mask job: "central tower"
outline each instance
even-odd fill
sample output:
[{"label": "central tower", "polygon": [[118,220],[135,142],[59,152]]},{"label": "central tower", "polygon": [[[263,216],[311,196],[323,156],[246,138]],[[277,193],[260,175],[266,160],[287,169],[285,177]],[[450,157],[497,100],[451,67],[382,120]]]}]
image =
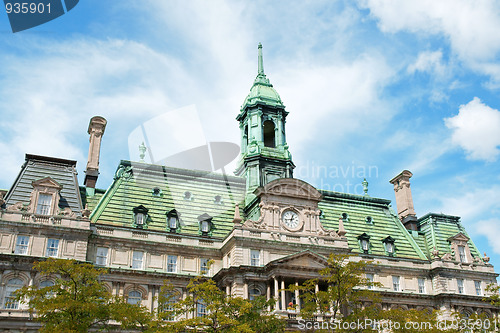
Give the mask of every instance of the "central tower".
[{"label": "central tower", "polygon": [[294,166],[286,141],[285,130],[286,117],[288,113],[278,94],[264,72],[262,46],[259,42],[258,49],[258,73],[248,95],[245,99],[239,114],[236,119],[239,121],[241,133],[241,153],[240,160],[235,175],[246,177],[246,191],[245,204],[250,203],[255,197],[253,193],[256,188],[279,178],[292,178]]}]

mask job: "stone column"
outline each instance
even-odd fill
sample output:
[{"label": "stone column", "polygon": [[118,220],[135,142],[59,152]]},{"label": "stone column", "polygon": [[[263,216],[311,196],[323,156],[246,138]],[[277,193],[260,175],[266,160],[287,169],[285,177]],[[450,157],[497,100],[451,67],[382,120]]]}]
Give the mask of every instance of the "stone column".
[{"label": "stone column", "polygon": [[231,287],[230,285],[226,285],[226,295],[229,296],[231,295]]},{"label": "stone column", "polygon": [[[299,313],[300,311],[300,294],[298,289],[295,290],[296,305],[297,303],[296,309]],[[296,281],[295,284],[296,287],[298,287],[298,281]]]},{"label": "stone column", "polygon": [[244,299],[248,299],[249,298],[248,295],[248,283],[245,279],[243,287],[243,297]]},{"label": "stone column", "polygon": [[[267,281],[266,296],[266,300],[269,301],[271,297],[271,287],[269,281]],[[267,311],[271,311],[271,308],[269,304]]]},{"label": "stone column", "polygon": [[279,285],[278,281],[276,277],[274,277],[274,292],[275,296],[274,296],[276,301],[275,310],[279,310]]},{"label": "stone column", "polygon": [[281,300],[282,310],[285,311],[286,309],[286,294],[284,288],[285,290],[285,282],[282,278],[281,283]]}]

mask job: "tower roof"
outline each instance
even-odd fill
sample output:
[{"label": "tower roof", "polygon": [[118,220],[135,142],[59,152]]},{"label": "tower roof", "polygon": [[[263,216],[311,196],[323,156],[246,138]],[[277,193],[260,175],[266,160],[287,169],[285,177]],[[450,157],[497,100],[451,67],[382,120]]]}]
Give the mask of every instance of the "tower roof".
[{"label": "tower roof", "polygon": [[243,111],[246,107],[255,105],[260,104],[266,105],[274,107],[284,107],[284,106],[279,95],[273,87],[269,80],[266,76],[264,72],[263,60],[262,51],[262,45],[263,44],[259,43],[258,48],[258,73],[256,78],[241,108]]}]

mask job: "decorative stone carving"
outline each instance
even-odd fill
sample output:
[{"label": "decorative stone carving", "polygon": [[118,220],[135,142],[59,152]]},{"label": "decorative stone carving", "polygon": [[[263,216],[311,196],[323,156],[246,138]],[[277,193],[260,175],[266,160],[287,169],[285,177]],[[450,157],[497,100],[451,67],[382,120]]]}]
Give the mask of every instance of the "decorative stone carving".
[{"label": "decorative stone carving", "polygon": [[439,251],[434,245],[434,248],[432,252],[432,256],[437,259],[439,259],[440,258]]},{"label": "decorative stone carving", "polygon": [[27,211],[29,205],[26,205],[21,202],[18,202],[14,204],[7,207],[7,211]]},{"label": "decorative stone carving", "polygon": [[442,256],[442,260],[447,261],[453,261],[453,257],[451,253],[446,253]]},{"label": "decorative stone carving", "polygon": [[84,209],[81,211],[82,215],[82,217],[88,218],[90,215],[92,211],[88,209],[88,204],[86,204]]},{"label": "decorative stone carving", "polygon": [[489,263],[490,259],[491,258],[487,256],[485,251],[484,253],[483,262],[485,263]]},{"label": "decorative stone carving", "polygon": [[67,207],[66,206],[63,210],[59,209],[58,214],[59,215],[60,215],[72,218],[76,217],[76,213],[71,210],[71,208]]}]

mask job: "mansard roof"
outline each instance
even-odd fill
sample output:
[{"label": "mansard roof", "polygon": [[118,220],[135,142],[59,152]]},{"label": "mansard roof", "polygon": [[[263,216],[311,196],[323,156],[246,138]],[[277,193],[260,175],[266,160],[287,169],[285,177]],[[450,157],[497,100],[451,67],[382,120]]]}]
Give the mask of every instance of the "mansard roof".
[{"label": "mansard roof", "polygon": [[5,198],[7,206],[21,202],[25,204],[29,203],[33,185],[46,180],[50,177],[50,182],[55,182],[62,187],[60,191],[60,196],[59,207],[63,209],[68,207],[77,214],[81,213],[82,207],[80,192],[78,185],[76,166],[76,161],[36,155],[26,154],[24,163],[21,170]]},{"label": "mansard roof", "polygon": [[[361,253],[358,237],[365,232],[370,238],[370,254],[385,256],[386,252],[384,247],[383,240],[389,236],[393,238],[396,250],[396,256],[400,257],[418,259],[427,259],[426,255],[418,245],[414,238],[399,220],[396,214],[390,206],[390,200],[369,197],[328,191],[320,191],[323,195],[323,200],[319,202],[318,208],[322,211],[321,218],[321,222],[325,228],[338,230],[339,219],[343,218],[344,227],[347,232],[346,236],[350,247],[354,253]],[[370,217],[370,222],[366,219]]]},{"label": "mansard roof", "polygon": [[90,216],[92,222],[116,226],[129,227],[134,226],[134,216],[133,209],[141,204],[148,209],[148,221],[145,227],[149,230],[168,231],[166,217],[166,213],[174,209],[179,213],[180,231],[183,234],[199,235],[199,216],[205,214],[211,215],[213,225],[212,236],[222,238],[232,230],[235,205],[243,202],[245,191],[245,178],[202,171],[189,170],[129,161],[121,161],[118,167],[112,184],[102,197]]},{"label": "mansard roof", "polygon": [[468,235],[460,221],[460,217],[442,214],[430,213],[418,219],[419,227],[425,238],[426,250],[431,254],[435,247],[439,252],[441,256],[446,253],[451,253],[450,239],[461,233],[467,240],[471,253],[474,258],[481,258],[480,253]]}]

